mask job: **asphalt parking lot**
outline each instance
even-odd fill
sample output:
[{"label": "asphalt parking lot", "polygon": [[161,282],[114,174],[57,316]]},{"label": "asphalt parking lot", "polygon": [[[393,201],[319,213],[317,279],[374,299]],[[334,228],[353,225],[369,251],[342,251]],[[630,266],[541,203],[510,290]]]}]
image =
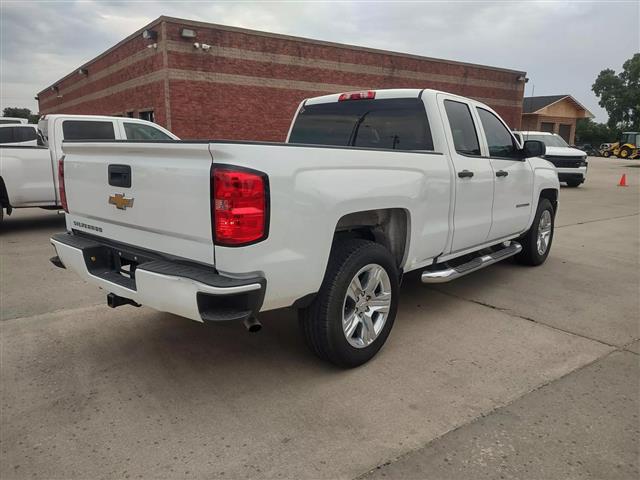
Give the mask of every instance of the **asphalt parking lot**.
[{"label": "asphalt parking lot", "polygon": [[[278,311],[262,315],[263,331],[248,335],[241,325],[204,325],[143,307],[107,308],[103,292],[81,282],[73,273],[53,267],[48,260],[53,253],[47,238],[64,228],[63,218],[55,212],[24,210],[6,218],[0,233],[1,277],[1,384],[0,475],[2,479],[43,478],[477,478],[638,478],[640,364],[640,268],[640,172],[640,162],[591,158],[587,183],[576,189],[562,188],[553,247],[547,263],[537,268],[523,267],[507,261],[447,285],[426,288],[413,275],[405,280],[398,317],[386,347],[372,362],[360,368],[342,372],[315,359],[304,346],[293,311]],[[628,188],[616,186],[622,173],[627,173]]]}]

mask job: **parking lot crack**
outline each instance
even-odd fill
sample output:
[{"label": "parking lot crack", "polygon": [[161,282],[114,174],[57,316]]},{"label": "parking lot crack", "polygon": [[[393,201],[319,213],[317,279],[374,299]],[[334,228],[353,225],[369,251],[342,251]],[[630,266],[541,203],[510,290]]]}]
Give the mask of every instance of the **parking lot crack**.
[{"label": "parking lot crack", "polygon": [[[428,441],[423,445],[417,448],[412,449],[382,463],[354,478],[354,480],[361,480],[366,478],[374,471],[381,469],[406,458],[425,449],[430,445],[438,441],[444,437],[456,431],[469,426],[481,420],[507,408],[533,393],[558,382],[569,376],[581,371],[603,360],[618,350],[612,350],[556,378],[547,381],[506,402],[501,403],[484,412],[480,412],[476,417],[465,423],[457,425]],[[624,353],[631,353],[626,351]]]},{"label": "parking lot crack", "polygon": [[586,224],[614,220],[636,216],[640,215],[640,212],[635,212],[635,213],[618,216],[591,220],[582,221],[580,222],[562,225],[556,225],[554,229],[558,229],[573,226]]},{"label": "parking lot crack", "polygon": [[554,326],[528,316],[522,315],[510,309],[501,307],[480,301],[472,299],[465,298],[450,292],[445,292],[437,289],[438,292],[448,296],[499,311],[513,317],[525,320],[551,329],[557,331],[583,338],[618,350],[621,350],[625,348],[604,341],[599,339]]}]

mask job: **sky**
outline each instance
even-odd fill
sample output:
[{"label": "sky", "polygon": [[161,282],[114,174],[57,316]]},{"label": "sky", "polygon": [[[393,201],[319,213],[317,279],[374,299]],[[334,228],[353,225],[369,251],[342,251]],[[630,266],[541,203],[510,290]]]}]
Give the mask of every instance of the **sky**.
[{"label": "sky", "polygon": [[604,122],[608,118],[590,87],[600,71],[608,67],[619,73],[624,61],[640,50],[640,1],[599,1],[567,2],[545,1],[406,1],[384,2],[345,1],[337,2],[309,1],[252,2],[238,1],[179,2],[175,1],[72,1],[0,0],[0,109],[8,106],[25,107],[37,112],[35,94],[161,15],[164,15],[414,54],[526,71],[529,79],[524,95],[571,94],[596,116],[595,121]]}]

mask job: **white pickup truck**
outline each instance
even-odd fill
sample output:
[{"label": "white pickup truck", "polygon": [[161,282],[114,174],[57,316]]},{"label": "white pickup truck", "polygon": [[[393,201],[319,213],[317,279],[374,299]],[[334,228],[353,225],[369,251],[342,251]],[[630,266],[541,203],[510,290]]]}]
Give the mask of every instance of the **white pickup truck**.
[{"label": "white pickup truck", "polygon": [[107,291],[108,306],[141,304],[199,321],[243,320],[248,329],[259,329],[258,312],[287,307],[298,309],[304,335],[314,353],[342,367],[352,367],[368,361],[382,347],[393,325],[400,293],[399,284],[403,273],[421,269],[423,283],[447,282],[514,255],[522,264],[539,265],[545,261],[551,246],[559,186],[554,166],[539,157],[545,153],[544,144],[533,140],[520,147],[504,122],[487,106],[466,98],[432,90],[402,89],[344,93],[309,99],[300,104],[285,144],[224,141],[184,142],[64,142],[60,185],[68,230],[50,238],[57,253],[51,262],[70,269]]},{"label": "white pickup truck", "polygon": [[80,115],[47,115],[42,117],[37,126],[21,124],[8,124],[0,126],[0,223],[3,219],[4,209],[9,216],[14,208],[35,207],[57,209],[61,204],[57,192],[57,168],[58,160],[62,155],[62,144],[64,140],[73,139],[115,140],[120,139],[154,139],[158,140],[177,139],[172,133],[153,123],[133,118]]}]

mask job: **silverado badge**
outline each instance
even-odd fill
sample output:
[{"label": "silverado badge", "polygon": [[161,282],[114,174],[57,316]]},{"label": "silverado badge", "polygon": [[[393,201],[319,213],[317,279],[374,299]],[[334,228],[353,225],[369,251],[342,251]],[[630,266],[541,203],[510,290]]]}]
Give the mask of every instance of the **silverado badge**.
[{"label": "silverado badge", "polygon": [[124,194],[113,194],[115,195],[109,196],[108,203],[116,206],[117,209],[124,210],[128,207],[133,208],[134,198],[126,198]]}]

